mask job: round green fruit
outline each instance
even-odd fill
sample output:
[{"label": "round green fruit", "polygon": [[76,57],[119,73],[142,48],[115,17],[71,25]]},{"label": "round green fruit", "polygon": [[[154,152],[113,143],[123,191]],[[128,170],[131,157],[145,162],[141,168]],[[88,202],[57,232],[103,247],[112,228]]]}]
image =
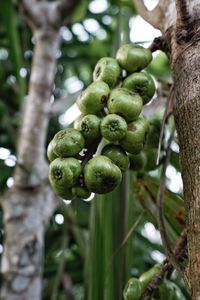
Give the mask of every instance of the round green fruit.
[{"label": "round green fruit", "polygon": [[122,172],[124,172],[128,169],[129,165],[129,159],[126,153],[122,148],[121,146],[117,145],[107,144],[102,150],[101,154],[111,159],[114,163],[115,164],[119,167]]},{"label": "round green fruit", "polygon": [[86,199],[90,197],[91,193],[85,186],[75,185],[72,189],[72,194],[76,197],[83,199]]},{"label": "round green fruit", "polygon": [[69,129],[64,129],[58,132],[54,137],[52,141],[53,146],[52,147],[53,151],[57,156],[62,157],[67,157],[74,156],[77,154],[84,148],[85,144],[85,140],[81,132],[77,130],[72,128],[67,128]]},{"label": "round green fruit", "polygon": [[47,149],[47,157],[50,162],[51,162],[58,157],[54,152],[53,149],[53,141],[51,141],[48,146]]},{"label": "round green fruit", "polygon": [[150,128],[147,137],[146,143],[145,145],[145,149],[158,148],[160,136],[161,126],[161,122],[160,118],[156,117],[154,117],[154,118],[150,120]]},{"label": "round green fruit", "polygon": [[132,74],[125,79],[122,85],[123,87],[128,89],[134,92],[139,94],[142,98],[143,102],[143,105],[147,104],[152,98],[155,92],[155,85],[153,80],[151,76],[148,74],[144,72],[138,72]]},{"label": "round green fruit", "polygon": [[139,95],[128,90],[123,88],[117,88],[113,90],[112,90],[110,95],[109,98],[107,106],[110,113],[113,114],[117,114],[121,116],[128,122],[130,122],[137,119],[140,114],[142,110],[143,104],[142,98]]},{"label": "round green fruit", "polygon": [[80,124],[82,120],[85,116],[86,115],[82,114],[80,116],[75,119],[73,126],[73,128],[79,130],[80,132]]},{"label": "round green fruit", "polygon": [[119,142],[123,149],[128,152],[132,154],[137,154],[143,149],[145,142],[146,136],[148,132],[149,125],[147,119],[143,117],[140,117],[139,119],[129,124],[127,133],[126,134],[124,138]]},{"label": "round green fruit", "polygon": [[141,284],[142,293],[144,291],[154,278],[161,270],[161,265],[157,264],[156,263],[153,267],[146,272],[144,273],[140,276],[139,280]]},{"label": "round green fruit", "polygon": [[93,157],[93,158],[89,160],[84,169],[84,180],[85,184],[89,191],[100,194],[104,194],[110,192],[116,188],[120,183],[122,178],[122,175],[120,170],[108,157],[101,155],[99,156]]},{"label": "round green fruit", "polygon": [[127,131],[127,124],[125,120],[120,116],[116,114],[110,114],[108,115],[102,119],[100,129],[101,127],[101,133],[104,138],[112,142],[118,141],[124,137]]},{"label": "round green fruit", "polygon": [[82,133],[84,137],[87,142],[90,141],[94,140],[101,137],[100,127],[101,119],[95,115],[89,114],[85,116],[80,120],[78,127],[78,128]]},{"label": "round green fruit", "polygon": [[138,154],[134,154],[136,155],[130,154],[129,155],[130,165],[130,169],[134,171],[138,171],[143,170],[146,164],[146,159],[147,161],[146,154],[142,151]]},{"label": "round green fruit", "polygon": [[72,187],[76,182],[81,173],[81,165],[79,161],[77,159],[73,158],[56,158],[56,159],[52,161],[49,167],[49,180],[52,187],[56,194],[60,196],[65,199],[70,199],[70,194],[72,198],[73,196],[71,190]]},{"label": "round green fruit", "polygon": [[151,148],[153,149],[148,149],[145,151],[147,160],[146,159],[146,163],[145,170],[147,171],[151,171],[156,169],[157,167],[158,169],[158,165],[156,164],[157,160],[158,149],[156,148]]},{"label": "round green fruit", "polygon": [[108,85],[105,82],[101,81],[96,81],[98,82],[94,82],[87,87],[80,95],[77,100],[77,105],[82,113],[87,114],[98,114],[105,106],[107,102],[110,90]]},{"label": "round green fruit", "polygon": [[140,299],[142,293],[141,289],[141,285],[138,279],[136,278],[131,278],[126,285],[125,290],[124,288],[123,296],[124,300],[139,300],[139,297]]},{"label": "round green fruit", "polygon": [[93,80],[96,81],[101,81],[106,82],[109,86],[110,88],[114,87],[117,83],[120,77],[120,68],[118,63],[116,59],[109,57],[105,57],[100,59],[95,67],[93,75]]},{"label": "round green fruit", "polygon": [[120,66],[129,72],[134,72],[139,71],[143,69],[151,62],[152,58],[152,54],[150,50],[142,47],[142,46],[130,44],[126,44],[122,46],[121,46],[117,52],[116,57],[117,60]]}]

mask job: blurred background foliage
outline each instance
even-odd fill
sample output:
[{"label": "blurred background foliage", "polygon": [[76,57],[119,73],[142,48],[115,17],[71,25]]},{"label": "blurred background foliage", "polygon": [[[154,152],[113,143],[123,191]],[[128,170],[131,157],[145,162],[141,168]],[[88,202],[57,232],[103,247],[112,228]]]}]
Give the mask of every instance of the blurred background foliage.
[{"label": "blurred background foliage", "polygon": [[[52,217],[45,238],[44,284],[43,299],[58,300],[70,299],[79,300],[83,299],[98,300],[122,299],[121,293],[127,280],[132,276],[138,277],[157,262],[162,262],[165,258],[155,218],[156,212],[155,200],[159,184],[160,168],[154,164],[149,169],[143,172],[131,172],[118,190],[105,196],[99,196],[91,201],[75,200],[71,203],[66,201],[60,206]],[[75,100],[81,89],[91,83],[93,70],[96,63],[101,57],[114,55],[119,44],[124,41],[136,42],[147,46],[152,39],[151,34],[148,40],[143,40],[141,30],[141,40],[136,40],[140,28],[134,27],[139,19],[137,15],[131,0],[82,0],[73,13],[70,25],[61,28],[61,45],[60,50],[57,54],[57,69],[54,86],[51,98],[52,112],[47,139],[47,144],[56,132],[63,127],[70,126],[78,114],[74,104]],[[34,38],[17,8],[17,1],[8,0],[0,2],[0,176],[0,188],[1,196],[13,183],[12,173],[16,163],[16,154],[17,138],[30,75],[34,44]],[[184,226],[184,208],[182,196],[182,186],[179,162],[179,150],[176,136],[171,146],[172,150],[171,160],[167,170],[167,190],[165,194],[165,220],[171,243],[173,246]],[[161,121],[163,109],[171,82],[170,67],[166,55],[157,51],[153,61],[147,69],[154,77],[158,90],[154,100],[148,105],[147,114],[150,118],[156,114]],[[189,299],[187,290],[179,276],[175,273],[172,277],[174,282],[180,287],[186,299]],[[3,252],[4,229],[3,228],[2,212],[0,209],[0,258]],[[166,127],[163,142],[163,152],[174,119],[170,119]],[[128,215],[123,215],[123,199],[127,198]],[[158,133],[159,138],[160,126],[159,120]],[[150,3],[155,1],[146,0]]]}]

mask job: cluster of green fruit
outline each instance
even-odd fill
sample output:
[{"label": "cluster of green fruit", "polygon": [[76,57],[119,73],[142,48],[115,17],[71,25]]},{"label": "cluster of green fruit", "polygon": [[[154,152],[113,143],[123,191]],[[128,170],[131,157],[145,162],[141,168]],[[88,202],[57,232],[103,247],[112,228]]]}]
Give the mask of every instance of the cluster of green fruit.
[{"label": "cluster of green fruit", "polygon": [[[122,173],[128,169],[134,167],[135,155],[137,156],[143,149],[147,134],[149,130],[149,123],[145,117],[140,116],[143,106],[151,100],[155,92],[155,87],[154,82],[150,75],[145,72],[140,72],[152,61],[152,55],[151,51],[140,46],[128,44],[120,47],[115,58],[107,57],[100,59],[94,70],[93,77],[94,82],[92,83],[81,93],[76,102],[82,114],[74,123],[74,128],[63,129],[56,134],[48,146],[47,155],[51,163],[49,169],[49,179],[53,189],[60,196],[65,199],[71,199],[75,197],[88,198],[91,192],[102,194],[110,192],[120,184],[122,177]],[[104,138],[105,146],[98,155],[94,156],[98,146],[102,138]]]},{"label": "cluster of green fruit", "polygon": [[[144,273],[138,278],[133,277],[129,279],[128,283],[126,285],[124,290],[123,295],[124,300],[139,300],[141,296],[144,292],[145,290],[155,277],[159,274],[161,270],[161,265],[157,264],[150,269],[146,272]],[[150,299],[154,300],[156,299],[163,300],[185,300],[185,297],[178,286],[174,283],[166,279],[164,279],[163,283],[160,285],[153,298]]]}]

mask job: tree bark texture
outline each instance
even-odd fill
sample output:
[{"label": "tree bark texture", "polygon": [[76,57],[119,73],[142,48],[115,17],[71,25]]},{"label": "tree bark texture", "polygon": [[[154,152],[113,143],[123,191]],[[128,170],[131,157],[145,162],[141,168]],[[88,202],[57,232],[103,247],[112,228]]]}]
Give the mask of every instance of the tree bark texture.
[{"label": "tree bark texture", "polygon": [[5,196],[3,201],[4,219],[4,223],[6,235],[1,269],[4,276],[4,283],[1,290],[1,300],[12,300],[37,300],[41,298],[42,281],[44,234],[50,216],[58,203],[55,196],[49,187],[47,173],[47,165],[45,157],[45,143],[49,117],[50,101],[49,101],[54,80],[56,61],[56,55],[59,44],[59,37],[58,32],[49,30],[36,30],[35,34],[36,42],[29,88],[29,94],[23,116],[18,148],[18,163],[14,178],[14,185]]},{"label": "tree bark texture", "polygon": [[158,6],[151,12],[144,7],[143,1],[137,0],[133,0],[139,12],[144,19],[157,28],[161,29],[164,38],[166,43],[166,51],[170,58],[174,85],[175,98],[174,111],[175,122],[180,146],[180,154],[184,192],[187,215],[187,220],[188,252],[189,260],[186,272],[186,275],[193,300],[200,300],[200,199],[200,37],[199,33],[200,7],[200,0],[195,0],[191,1],[187,0],[170,0],[168,1],[160,0]]}]

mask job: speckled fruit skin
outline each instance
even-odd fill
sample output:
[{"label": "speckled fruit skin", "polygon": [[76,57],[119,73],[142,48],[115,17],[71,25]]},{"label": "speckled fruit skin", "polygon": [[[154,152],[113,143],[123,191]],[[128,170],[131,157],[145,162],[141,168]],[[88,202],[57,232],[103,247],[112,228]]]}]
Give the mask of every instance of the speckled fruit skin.
[{"label": "speckled fruit skin", "polygon": [[129,165],[129,159],[126,153],[122,148],[122,147],[118,145],[108,144],[102,150],[101,154],[109,158],[119,167],[122,172],[124,172],[128,169]]},{"label": "speckled fruit skin", "polygon": [[84,178],[85,184],[89,191],[99,194],[104,194],[110,192],[116,188],[120,183],[122,178],[122,175],[120,170],[108,157],[101,155],[99,155],[89,160],[84,169]]},{"label": "speckled fruit skin", "polygon": [[139,95],[128,90],[123,88],[117,88],[113,90],[112,90],[110,94],[107,106],[110,113],[113,114],[117,114],[121,116],[128,122],[130,122],[137,119],[140,114],[142,110],[143,104],[142,98]]},{"label": "speckled fruit skin", "polygon": [[76,197],[83,199],[86,199],[90,197],[91,193],[86,187],[78,185],[75,185],[72,189],[72,194]]},{"label": "speckled fruit skin", "polygon": [[137,171],[139,171],[144,170],[146,163],[147,160],[146,155],[144,151],[139,152],[141,153],[135,155],[131,154],[129,154],[130,166],[130,170]]},{"label": "speckled fruit skin", "polygon": [[65,199],[69,199],[70,193],[72,197],[73,196],[71,192],[72,187],[76,182],[81,173],[81,165],[79,161],[77,159],[73,158],[56,158],[56,159],[52,161],[49,167],[49,180],[52,187],[56,194],[60,196]]},{"label": "speckled fruit skin", "polygon": [[83,114],[98,114],[105,106],[107,102],[110,90],[108,85],[105,82],[101,81],[96,81],[98,82],[94,82],[87,87],[80,95],[77,100],[76,103],[80,110]]},{"label": "speckled fruit skin", "polygon": [[77,130],[72,128],[67,128],[69,129],[64,129],[58,132],[54,137],[52,141],[53,145],[53,150],[56,155],[60,157],[67,157],[74,156],[77,154],[84,148],[85,144],[85,140],[81,132]]},{"label": "speckled fruit skin", "polygon": [[147,104],[152,98],[155,92],[155,85],[153,79],[150,75],[145,72],[136,72],[127,77],[124,81],[122,85],[123,87],[128,89],[134,92],[139,94],[142,98],[143,102],[143,105]]},{"label": "speckled fruit skin", "polygon": [[120,142],[120,144],[124,150],[132,154],[137,154],[143,149],[147,133],[148,133],[149,125],[147,119],[143,117],[140,117],[139,119],[129,124],[128,129],[128,130],[125,136]]},{"label": "speckled fruit skin", "polygon": [[127,124],[124,118],[116,114],[110,114],[108,115],[102,119],[100,129],[101,127],[101,133],[103,137],[109,141],[114,142],[122,139],[125,135],[127,131]]},{"label": "speckled fruit skin", "polygon": [[138,45],[128,44],[124,44],[126,45],[121,46],[117,52],[116,57],[117,60],[120,66],[129,72],[135,72],[139,71],[143,69],[151,62],[152,58],[152,54],[150,50],[142,47]]},{"label": "speckled fruit skin", "polygon": [[93,80],[96,81],[103,81],[108,84],[109,87],[112,88],[116,85],[120,77],[120,73],[121,71],[118,63],[116,59],[109,57],[103,57],[105,58],[101,58],[96,65],[93,74]]},{"label": "speckled fruit skin", "polygon": [[47,149],[47,157],[50,162],[51,162],[58,157],[54,152],[53,149],[53,141],[51,141],[48,146]]},{"label": "speckled fruit skin", "polygon": [[101,137],[100,126],[101,120],[98,116],[91,114],[89,114],[85,116],[79,121],[79,124],[77,124],[77,129],[80,130],[84,137],[87,142],[90,141],[94,140]]},{"label": "speckled fruit skin", "polygon": [[139,300],[139,297],[140,299],[142,293],[141,289],[141,285],[138,279],[136,278],[131,278],[126,285],[125,290],[124,288],[123,296],[124,300]]}]

